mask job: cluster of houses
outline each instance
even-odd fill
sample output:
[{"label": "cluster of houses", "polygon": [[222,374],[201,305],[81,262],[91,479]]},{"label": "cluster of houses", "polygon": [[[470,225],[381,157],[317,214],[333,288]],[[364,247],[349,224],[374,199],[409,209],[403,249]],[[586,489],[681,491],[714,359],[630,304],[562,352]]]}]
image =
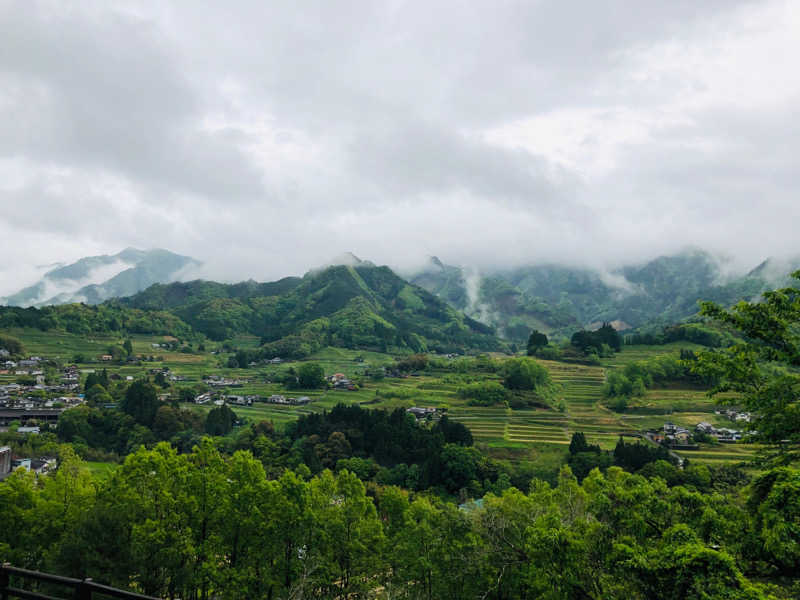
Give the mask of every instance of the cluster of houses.
[{"label": "cluster of houses", "polygon": [[355,385],[345,374],[341,373],[336,373],[331,375],[326,378],[329,383],[334,389],[339,390],[348,390],[353,391],[357,389]]},{"label": "cluster of houses", "polygon": [[734,443],[742,440],[744,434],[742,431],[728,428],[718,428],[707,422],[701,422],[696,425],[693,432],[689,429],[667,422],[659,432],[651,433],[650,438],[657,443],[663,443],[671,447],[686,447],[693,446],[695,433],[699,433],[707,435],[723,443]]},{"label": "cluster of houses", "polygon": [[748,412],[745,412],[734,409],[727,409],[725,410],[719,410],[715,411],[715,414],[725,416],[733,422],[746,422],[748,423],[752,421],[752,414]]},{"label": "cluster of houses", "polygon": [[269,397],[265,398],[265,402],[274,404],[293,405],[302,405],[310,403],[312,401],[310,397],[306,396],[296,397],[298,398],[291,397],[287,397],[283,395],[278,394],[274,394]]},{"label": "cluster of houses", "polygon": [[0,359],[5,359],[0,362],[0,374],[31,375],[42,375],[43,359],[38,356],[34,356],[16,361],[9,359],[10,355],[7,350],[0,349],[5,354],[0,355]]},{"label": "cluster of houses", "polygon": [[242,387],[249,381],[236,378],[232,379],[219,375],[212,375],[210,376],[204,376],[203,379],[206,384],[213,387]]},{"label": "cluster of houses", "polygon": [[430,417],[433,418],[438,416],[438,412],[437,408],[429,407],[420,407],[414,406],[406,409],[407,414],[411,414],[418,420],[422,420],[426,419]]},{"label": "cluster of houses", "polygon": [[9,409],[22,409],[68,407],[82,403],[83,399],[78,395],[80,385],[69,376],[64,376],[59,384],[46,385],[43,380],[38,380],[32,385],[25,385],[17,383],[9,383],[0,385],[0,408]]},{"label": "cluster of houses", "polygon": [[681,427],[667,421],[660,430],[650,435],[651,439],[657,443],[662,443],[672,447],[685,447],[693,444],[693,434],[689,429]]},{"label": "cluster of houses", "polygon": [[148,369],[148,374],[153,375],[163,375],[166,380],[172,382],[180,382],[189,380],[186,377],[172,373],[169,367],[163,367],[161,368],[154,368]]},{"label": "cluster of houses", "polygon": [[229,395],[217,394],[210,392],[206,392],[195,397],[194,402],[197,404],[213,404],[217,406],[221,406],[225,404],[231,404],[241,406],[251,406],[257,402],[286,405],[304,405],[313,401],[309,396],[293,397],[288,397],[278,394],[274,394],[268,397],[263,397],[255,395]]},{"label": "cluster of houses", "polygon": [[20,457],[14,458],[11,448],[3,445],[0,449],[0,482],[7,477],[14,471],[20,467],[38,474],[48,473],[56,468],[57,462],[55,458],[43,458],[37,459]]},{"label": "cluster of houses", "polygon": [[732,443],[742,440],[743,434],[741,431],[728,428],[716,428],[708,422],[701,422],[696,425],[695,431],[708,435],[716,439],[720,442],[727,443]]}]

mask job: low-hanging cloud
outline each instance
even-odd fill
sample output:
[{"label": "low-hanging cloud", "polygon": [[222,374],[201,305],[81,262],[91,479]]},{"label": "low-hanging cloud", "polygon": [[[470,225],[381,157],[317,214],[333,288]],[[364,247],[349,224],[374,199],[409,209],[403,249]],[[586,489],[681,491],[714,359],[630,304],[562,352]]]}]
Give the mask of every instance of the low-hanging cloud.
[{"label": "low-hanging cloud", "polygon": [[228,281],[299,274],[347,250],[379,264],[408,268],[430,255],[482,270],[540,261],[612,269],[694,245],[724,255],[731,270],[751,268],[770,255],[800,254],[794,230],[798,217],[800,75],[792,58],[800,53],[800,8],[786,1],[469,3],[340,2],[215,4],[138,2],[127,4],[11,1],[0,5],[0,233],[5,258],[0,266],[0,295],[22,288],[37,277],[36,265],[136,247],[163,247],[204,261],[199,276]]}]

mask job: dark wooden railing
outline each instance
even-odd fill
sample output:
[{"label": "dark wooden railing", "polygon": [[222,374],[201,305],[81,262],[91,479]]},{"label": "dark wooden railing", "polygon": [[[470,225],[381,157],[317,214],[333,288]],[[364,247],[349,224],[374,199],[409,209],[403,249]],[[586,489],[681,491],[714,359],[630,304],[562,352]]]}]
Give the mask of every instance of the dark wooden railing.
[{"label": "dark wooden railing", "polygon": [[[121,600],[160,600],[156,598],[95,583],[90,579],[81,580],[35,571],[13,567],[6,563],[0,566],[0,600],[20,599],[25,600],[98,600],[102,598],[115,598]],[[38,590],[34,591],[11,585],[13,579],[14,584],[19,580],[31,580],[35,582],[35,587],[41,588],[44,583],[48,593]],[[59,596],[50,595],[54,587],[57,591],[65,589],[67,595]]]}]

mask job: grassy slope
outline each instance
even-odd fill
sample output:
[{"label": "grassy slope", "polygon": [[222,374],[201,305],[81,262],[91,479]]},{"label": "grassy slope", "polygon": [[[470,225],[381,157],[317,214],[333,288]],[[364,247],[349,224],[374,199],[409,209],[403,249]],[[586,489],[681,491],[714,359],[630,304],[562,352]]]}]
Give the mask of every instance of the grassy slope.
[{"label": "grassy slope", "polygon": [[[572,432],[584,431],[589,441],[612,449],[620,434],[661,426],[667,420],[690,427],[702,419],[723,426],[731,423],[713,413],[715,405],[703,390],[659,389],[648,391],[645,401],[653,407],[671,407],[676,410],[668,415],[617,414],[601,406],[604,370],[624,367],[628,362],[644,359],[668,352],[675,353],[689,344],[628,348],[600,366],[584,366],[541,360],[561,389],[559,396],[565,400],[566,411],[538,409],[514,411],[501,407],[472,407],[454,395],[461,382],[460,375],[449,373],[432,373],[417,377],[368,382],[359,391],[307,390],[286,391],[281,384],[269,382],[277,373],[297,363],[246,369],[221,368],[228,355],[184,354],[151,348],[151,343],[164,341],[163,337],[133,336],[135,353],[158,356],[161,361],[140,366],[110,366],[100,363],[81,365],[90,368],[108,367],[110,371],[125,375],[140,375],[149,368],[162,365],[189,379],[178,385],[191,386],[200,382],[204,374],[221,373],[228,377],[248,378],[249,382],[244,387],[231,389],[229,393],[268,396],[275,393],[311,396],[313,403],[300,407],[257,404],[252,407],[234,407],[235,412],[252,421],[270,419],[279,427],[305,413],[329,409],[338,402],[361,403],[371,408],[409,407],[415,405],[448,407],[450,416],[470,427],[479,448],[494,457],[516,461],[534,461],[537,465],[556,464],[564,457]],[[70,360],[77,352],[94,358],[105,351],[109,344],[122,342],[114,338],[85,339],[71,334],[18,329],[6,332],[23,340],[27,353]],[[368,366],[391,364],[393,358],[387,354],[337,348],[325,348],[309,358],[322,365],[326,373],[342,372],[349,376],[357,376]],[[735,444],[703,447],[700,451],[683,453],[694,461],[715,464],[746,459],[755,451],[754,445]],[[191,405],[194,410],[207,411],[211,407]],[[243,345],[255,340],[242,338]]]}]

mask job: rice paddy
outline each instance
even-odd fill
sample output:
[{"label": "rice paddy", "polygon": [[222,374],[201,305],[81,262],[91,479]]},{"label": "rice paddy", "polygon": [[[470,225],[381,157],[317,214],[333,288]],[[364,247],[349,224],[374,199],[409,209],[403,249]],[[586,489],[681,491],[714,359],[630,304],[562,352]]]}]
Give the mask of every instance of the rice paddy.
[{"label": "rice paddy", "polygon": [[[270,420],[279,428],[302,415],[332,408],[339,402],[360,404],[366,407],[391,409],[415,406],[430,406],[446,409],[449,416],[469,427],[478,447],[491,456],[514,460],[537,460],[541,455],[564,456],[573,433],[584,432],[588,441],[605,449],[613,448],[620,436],[657,428],[667,421],[689,428],[703,420],[718,426],[734,426],[723,416],[714,414],[716,405],[702,389],[650,389],[638,408],[625,413],[615,413],[603,405],[602,389],[607,370],[623,367],[631,362],[698,346],[687,343],[653,346],[624,347],[623,351],[595,366],[540,360],[557,385],[558,409],[536,409],[514,410],[504,406],[488,407],[471,407],[455,393],[467,379],[500,379],[497,375],[481,373],[426,372],[418,377],[388,378],[378,381],[363,377],[366,368],[392,364],[393,358],[387,354],[327,347],[309,358],[322,365],[326,374],[341,372],[352,378],[362,377],[362,385],[355,391],[286,390],[277,380],[282,372],[298,363],[261,366],[249,369],[226,369],[227,355],[208,352],[192,354],[168,351],[152,345],[165,341],[165,337],[133,336],[135,353],[155,356],[157,360],[136,365],[109,366],[109,370],[124,375],[141,375],[149,368],[164,366],[187,379],[178,386],[197,386],[207,374],[221,374],[225,377],[247,379],[243,386],[228,390],[233,394],[310,396],[312,403],[298,406],[257,403],[252,406],[234,406],[235,413],[249,422]],[[103,366],[96,358],[123,340],[112,338],[88,338],[61,332],[45,332],[25,329],[8,332],[24,341],[28,353],[70,361],[82,353],[91,369]],[[754,445],[740,444],[703,445],[700,450],[679,452],[693,461],[711,464],[747,461],[757,449]],[[238,340],[242,346],[258,343],[253,339]],[[207,411],[212,407],[191,405],[194,410]]]}]

